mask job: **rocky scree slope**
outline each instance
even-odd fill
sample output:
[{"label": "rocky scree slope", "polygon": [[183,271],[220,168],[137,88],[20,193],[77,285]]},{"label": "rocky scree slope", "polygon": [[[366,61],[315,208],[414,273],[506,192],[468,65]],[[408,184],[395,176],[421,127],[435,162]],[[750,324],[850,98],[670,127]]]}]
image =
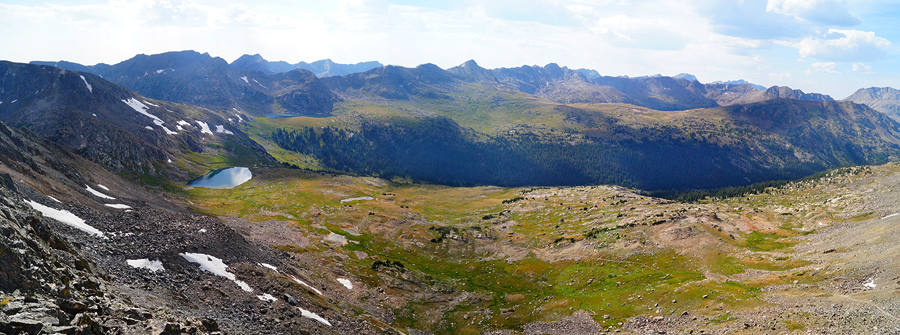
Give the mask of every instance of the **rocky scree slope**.
[{"label": "rocky scree slope", "polygon": [[[72,334],[183,334],[363,334],[384,333],[383,324],[391,320],[392,314],[372,304],[347,300],[341,283],[333,280],[342,274],[325,266],[312,267],[295,262],[284,253],[257,242],[251,242],[216,218],[190,211],[172,200],[151,193],[27,131],[10,128],[0,122],[0,215],[0,303],[0,332],[8,334],[37,334],[41,332]],[[364,310],[368,313],[359,319],[347,310]],[[358,287],[354,294],[365,294],[366,288]]]},{"label": "rocky scree slope", "polygon": [[235,111],[216,113],[202,108],[148,99],[97,76],[46,66],[0,62],[0,120],[14,127],[24,127],[61,145],[117,173],[156,175],[163,170],[179,179],[188,178],[182,167],[190,168],[190,163],[180,159],[190,153],[222,154],[228,156],[244,155],[249,159],[265,164],[273,161],[266,151],[240,130],[240,124],[252,120],[249,115]]}]

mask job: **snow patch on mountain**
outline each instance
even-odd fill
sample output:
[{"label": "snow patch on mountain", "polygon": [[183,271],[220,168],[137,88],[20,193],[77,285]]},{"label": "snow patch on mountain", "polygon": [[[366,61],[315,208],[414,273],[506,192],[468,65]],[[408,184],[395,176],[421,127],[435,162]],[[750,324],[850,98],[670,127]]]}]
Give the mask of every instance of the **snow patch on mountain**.
[{"label": "snow patch on mountain", "polygon": [[144,258],[145,259],[126,260],[127,264],[135,268],[142,268],[150,270],[152,272],[163,271],[165,270],[161,261],[159,260],[151,260]]},{"label": "snow patch on mountain", "polygon": [[179,133],[172,131],[166,127],[162,125],[158,125],[167,133],[165,134],[172,135],[176,135]]},{"label": "snow patch on mountain", "polygon": [[64,210],[58,210],[41,204],[34,201],[28,200],[27,202],[31,207],[40,212],[45,216],[56,220],[80,230],[86,232],[91,235],[95,235],[99,237],[105,237],[103,232],[89,225],[82,219],[68,211]]},{"label": "snow patch on mountain", "polygon": [[96,190],[95,190],[88,186],[86,186],[86,190],[96,196],[102,198],[111,200],[115,200],[116,199],[112,197],[104,194]]},{"label": "snow patch on mountain", "polygon": [[89,90],[89,92],[92,92],[92,86],[87,82],[85,77],[82,75],[80,75],[80,77],[83,81],[86,86]]},{"label": "snow patch on mountain", "polygon": [[253,290],[247,283],[237,279],[234,274],[227,271],[227,265],[220,259],[210,255],[198,253],[182,253],[178,254],[190,262],[199,264],[201,269],[219,276],[224,277],[234,282],[245,291],[252,292]]},{"label": "snow patch on mountain", "polygon": [[207,123],[206,123],[202,121],[196,121],[201,127],[201,133],[206,133],[212,135],[214,135],[212,131],[210,129]]},{"label": "snow patch on mountain", "polygon": [[230,135],[234,135],[234,133],[230,131],[225,129],[223,125],[216,125],[216,132],[219,133],[224,133]]},{"label": "snow patch on mountain", "polygon": [[301,312],[301,316],[316,320],[326,325],[331,326],[331,323],[329,322],[325,319],[314,313],[299,307],[298,308]]},{"label": "snow patch on mountain", "polygon": [[129,98],[128,100],[121,100],[128,105],[137,112],[150,118],[162,122],[159,118],[154,115],[147,112],[149,108],[143,103],[133,98]]},{"label": "snow patch on mountain", "polygon": [[258,294],[257,298],[263,301],[270,302],[274,302],[278,300],[278,299],[271,295],[267,293],[263,293],[265,294],[259,295]]},{"label": "snow patch on mountain", "polygon": [[351,281],[347,279],[343,278],[337,278],[336,280],[348,289],[352,290],[353,289],[353,285]]},{"label": "snow patch on mountain", "polygon": [[105,204],[105,206],[118,209],[130,209],[131,207],[127,205],[121,204]]},{"label": "snow patch on mountain", "polygon": [[290,276],[292,280],[303,286],[308,288],[313,291],[319,295],[322,295],[321,291],[313,287],[301,280],[293,276]]}]

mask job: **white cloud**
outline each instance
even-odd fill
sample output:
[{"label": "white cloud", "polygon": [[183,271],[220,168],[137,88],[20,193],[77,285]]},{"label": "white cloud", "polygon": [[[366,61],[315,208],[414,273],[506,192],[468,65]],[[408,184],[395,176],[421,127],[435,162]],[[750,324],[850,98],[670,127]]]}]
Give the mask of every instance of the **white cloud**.
[{"label": "white cloud", "polygon": [[389,25],[389,15],[388,11],[389,5],[387,0],[342,0],[339,4],[339,9],[325,16],[325,21],[329,28],[334,29],[356,31],[377,31],[386,29]]},{"label": "white cloud", "polygon": [[791,75],[789,71],[788,72],[780,73],[771,73],[769,74],[769,78],[774,81],[780,81],[791,78]]},{"label": "white cloud", "polygon": [[635,18],[622,15],[597,19],[589,28],[595,35],[602,36],[617,45],[630,48],[656,50],[675,50],[683,48],[686,38],[679,33],[679,25],[671,21],[658,19]]},{"label": "white cloud", "polygon": [[841,72],[836,70],[837,63],[833,62],[817,62],[812,64],[811,65],[811,69],[807,70],[807,74],[811,74],[813,70],[820,72],[824,72],[834,74],[838,74]]},{"label": "white cloud", "polygon": [[800,37],[809,31],[809,27],[792,15],[788,15],[767,10],[767,0],[719,1],[696,0],[697,12],[709,20],[710,27],[713,31],[724,35],[752,39],[776,39],[788,37]]},{"label": "white cloud", "polygon": [[873,74],[871,66],[866,65],[863,63],[859,63],[856,62],[852,63],[852,71],[867,74]]},{"label": "white cloud", "polygon": [[845,0],[768,0],[766,8],[767,12],[770,12],[792,16],[810,23],[829,26],[851,26],[859,24],[861,20],[849,13],[847,4]]},{"label": "white cloud", "polygon": [[[808,37],[793,45],[799,50],[801,57],[806,57],[832,61],[861,61],[874,60],[884,58],[887,54],[888,50],[892,47],[892,43],[886,39],[876,36],[874,32],[870,32],[854,30],[844,30],[830,29],[826,35],[826,38]],[[827,38],[827,36],[841,35],[843,37],[837,38]]]}]

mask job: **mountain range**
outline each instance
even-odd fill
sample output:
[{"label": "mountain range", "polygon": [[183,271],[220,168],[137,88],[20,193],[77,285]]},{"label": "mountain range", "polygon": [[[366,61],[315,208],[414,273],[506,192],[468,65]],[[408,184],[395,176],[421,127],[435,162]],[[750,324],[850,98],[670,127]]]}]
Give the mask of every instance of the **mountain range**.
[{"label": "mountain range", "polygon": [[[472,60],[446,70],[435,65],[358,67],[345,74],[319,77],[319,72],[247,55],[232,63],[208,54],[188,51],[136,56],[119,64],[86,66],[63,62],[46,65],[0,61],[0,334],[410,334],[785,333],[891,333],[900,324],[887,313],[900,304],[896,280],[900,275],[894,231],[900,231],[896,190],[900,183],[900,130],[894,107],[899,95],[891,88],[865,88],[843,101],[778,85],[762,89],[743,81],[701,84],[693,75],[617,77],[554,65],[485,69]],[[247,166],[242,184],[222,189],[191,186],[186,182],[208,171]]]},{"label": "mountain range", "polygon": [[290,64],[283,61],[272,62],[268,61],[258,54],[250,55],[245,54],[231,63],[232,66],[239,70],[250,72],[256,71],[271,74],[287,72],[297,69],[302,69],[307,70],[313,73],[318,77],[322,77],[341,76],[353,73],[364,72],[375,68],[384,67],[381,63],[376,61],[362,62],[354,64],[338,64],[329,59],[320,60],[311,63],[301,62],[294,64]]},{"label": "mountain range", "polygon": [[[127,90],[156,101],[144,106],[153,111],[158,106],[183,114],[184,107],[164,103],[168,101],[202,107],[208,114],[217,115],[216,125],[224,125],[231,116],[242,115],[242,119],[264,116],[314,116],[328,119],[345,134],[318,139],[319,149],[300,148],[294,137],[276,137],[275,129],[302,130],[321,121],[312,121],[296,127],[258,128],[257,122],[233,125],[255,134],[253,142],[239,129],[230,130],[244,147],[261,154],[276,148],[288,151],[275,155],[288,164],[291,156],[330,170],[414,178],[457,185],[490,184],[500,185],[612,183],[647,189],[717,187],[796,177],[840,165],[881,163],[898,156],[896,124],[872,110],[852,104],[834,102],[830,96],[775,86],[761,90],[746,82],[702,84],[689,74],[675,76],[611,77],[584,70],[573,70],[553,64],[512,68],[485,69],[472,60],[446,70],[429,63],[410,68],[389,65],[351,74],[319,78],[307,70],[295,69],[285,72],[264,69],[272,64],[258,55],[244,56],[230,65],[222,59],[189,50],[155,55],[141,55],[114,65],[98,65],[88,68]],[[160,162],[180,155],[168,136],[150,139],[164,144],[145,145],[143,150],[166,148],[149,154],[131,154],[136,165],[127,170],[140,171],[150,164],[137,156]],[[410,150],[446,158],[460,157],[438,168],[422,168],[426,155],[383,160],[393,152]],[[89,150],[57,129],[43,131],[76,150]],[[87,157],[122,172],[113,159],[86,153]],[[186,136],[182,146],[198,153],[200,140]],[[622,114],[622,109],[608,104],[639,107],[634,115]],[[19,116],[0,118],[18,126],[28,124]],[[367,103],[375,112],[360,113],[352,105]],[[487,163],[461,157],[493,157],[507,157]],[[130,100],[122,93],[108,104]],[[658,115],[659,120],[652,121],[638,115]],[[429,138],[443,138],[443,142],[429,144]],[[609,157],[598,162],[590,158],[598,155]],[[72,68],[86,68],[70,63],[59,63]],[[68,136],[83,136],[77,131],[67,131]],[[457,163],[481,164],[479,169]],[[370,153],[344,155],[344,151]],[[652,162],[667,161],[666,168]],[[775,115],[783,119],[764,121]],[[164,117],[161,122],[178,122]],[[450,171],[471,171],[465,175]]]}]

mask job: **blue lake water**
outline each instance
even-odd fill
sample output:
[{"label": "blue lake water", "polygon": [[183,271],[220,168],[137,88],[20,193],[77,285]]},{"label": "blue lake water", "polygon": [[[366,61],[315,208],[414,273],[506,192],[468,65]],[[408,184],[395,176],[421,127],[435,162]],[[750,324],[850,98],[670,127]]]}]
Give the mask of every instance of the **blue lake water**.
[{"label": "blue lake water", "polygon": [[248,181],[252,178],[252,174],[248,168],[244,167],[233,167],[213,171],[189,182],[188,185],[198,187],[221,189],[226,189],[235,187]]}]

